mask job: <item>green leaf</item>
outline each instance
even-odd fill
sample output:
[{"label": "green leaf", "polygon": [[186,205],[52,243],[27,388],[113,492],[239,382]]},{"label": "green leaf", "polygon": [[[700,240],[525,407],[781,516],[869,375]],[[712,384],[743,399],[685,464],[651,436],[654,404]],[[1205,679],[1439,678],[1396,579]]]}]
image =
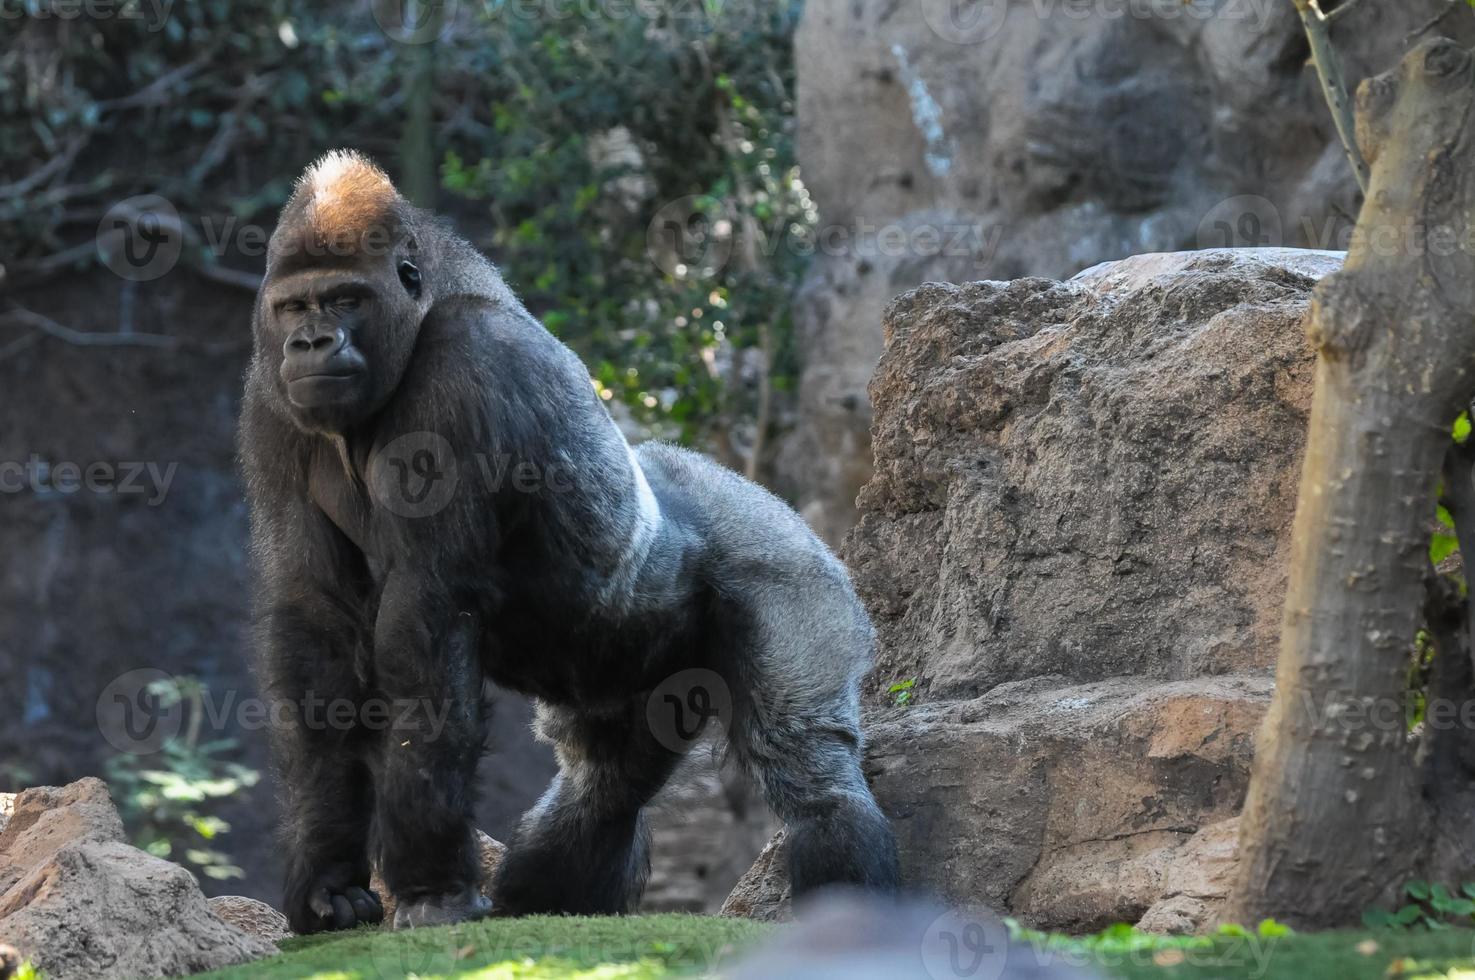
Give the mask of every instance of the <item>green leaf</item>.
[{"label": "green leaf", "polygon": [[1441,504],[1436,508],[1436,517],[1440,524],[1448,528],[1454,529],[1455,525],[1452,516],[1445,506]]},{"label": "green leaf", "polygon": [[1279,938],[1292,935],[1293,931],[1290,927],[1271,918],[1267,918],[1259,923],[1256,933],[1263,938]]},{"label": "green leaf", "polygon": [[1391,927],[1395,924],[1393,915],[1387,910],[1375,907],[1363,912],[1362,921],[1365,926],[1374,929]]},{"label": "green leaf", "polygon": [[1420,901],[1427,901],[1430,897],[1430,887],[1427,881],[1415,879],[1408,882],[1406,886],[1406,893],[1411,897]]},{"label": "green leaf", "polygon": [[1423,916],[1423,909],[1417,905],[1407,905],[1400,909],[1392,917],[1394,924],[1404,926],[1411,925],[1420,920]]},{"label": "green leaf", "polygon": [[[1468,439],[1472,430],[1472,422],[1468,411],[1460,413],[1453,426],[1452,435],[1455,441],[1462,444]],[[1470,0],[1471,5],[1475,8],[1475,0]]]},{"label": "green leaf", "polygon": [[1430,562],[1436,566],[1442,562],[1458,549],[1458,540],[1454,535],[1440,532],[1432,535],[1429,550]]}]

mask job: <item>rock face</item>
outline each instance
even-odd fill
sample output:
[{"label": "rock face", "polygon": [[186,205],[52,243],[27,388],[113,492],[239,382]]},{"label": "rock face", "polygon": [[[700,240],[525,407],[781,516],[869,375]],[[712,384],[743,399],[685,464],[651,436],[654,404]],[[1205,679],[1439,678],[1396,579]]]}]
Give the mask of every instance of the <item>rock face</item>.
[{"label": "rock face", "polygon": [[[843,550],[881,638],[877,667],[869,679],[868,775],[898,834],[908,884],[1056,928],[1085,929],[1144,917],[1158,929],[1191,929],[1212,917],[1232,856],[1232,823],[1247,787],[1254,731],[1268,703],[1314,360],[1299,326],[1315,281],[1341,264],[1341,254],[1288,250],[1212,251],[1138,257],[1088,270],[1072,280],[923,286],[896,299],[885,317],[887,348],[871,386],[878,469],[860,497],[862,517]],[[754,910],[778,905],[783,869],[754,868],[741,901]],[[888,686],[912,678],[911,705],[896,707]],[[1218,871],[1195,878],[1210,854]]]},{"label": "rock face", "polygon": [[[775,478],[823,535],[836,543],[857,517],[852,501],[870,472],[866,383],[882,349],[880,314],[894,295],[925,281],[1005,280],[1025,276],[1067,277],[1093,264],[1145,252],[1226,246],[1283,245],[1344,248],[1357,207],[1355,186],[1308,61],[1306,43],[1292,4],[1253,0],[1075,3],[809,0],[796,35],[798,148],[804,179],[818,207],[823,242],[795,308],[801,373],[795,430],[783,441]],[[1410,0],[1397,4],[1363,4],[1338,26],[1337,47],[1352,84],[1397,62],[1408,35],[1448,8],[1443,0]],[[1468,45],[1475,37],[1475,21],[1446,16],[1439,27]]]},{"label": "rock face", "polygon": [[11,944],[52,979],[175,976],[246,962],[275,953],[275,946],[217,919],[189,871],[123,843],[122,824],[100,780],[85,779],[63,788],[37,788],[17,794],[11,818],[0,835],[0,943]]}]

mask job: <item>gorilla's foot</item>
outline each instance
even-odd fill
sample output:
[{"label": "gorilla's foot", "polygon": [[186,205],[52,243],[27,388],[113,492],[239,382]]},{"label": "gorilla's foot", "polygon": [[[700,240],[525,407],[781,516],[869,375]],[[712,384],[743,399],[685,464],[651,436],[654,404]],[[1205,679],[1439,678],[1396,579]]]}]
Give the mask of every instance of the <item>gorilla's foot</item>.
[{"label": "gorilla's foot", "polygon": [[356,885],[344,884],[340,875],[331,873],[319,877],[307,891],[305,913],[300,916],[289,916],[294,931],[303,934],[319,931],[349,929],[362,924],[377,924],[383,921],[384,913],[378,897],[373,891]]},{"label": "gorilla's foot", "polygon": [[490,914],[492,910],[492,903],[473,885],[460,892],[442,895],[429,896],[397,904],[392,927],[397,930],[446,925],[482,918]]}]

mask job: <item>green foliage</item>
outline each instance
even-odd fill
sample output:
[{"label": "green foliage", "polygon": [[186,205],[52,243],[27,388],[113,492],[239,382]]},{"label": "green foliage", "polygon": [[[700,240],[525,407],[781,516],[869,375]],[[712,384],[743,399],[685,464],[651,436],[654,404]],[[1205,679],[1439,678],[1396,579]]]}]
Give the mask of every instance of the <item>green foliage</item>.
[{"label": "green foliage", "polygon": [[46,980],[46,974],[42,971],[38,970],[28,961],[20,964],[15,974],[13,980]]},{"label": "green foliage", "polygon": [[1414,879],[1405,885],[1405,894],[1411,900],[1393,912],[1378,907],[1367,911],[1363,917],[1364,924],[1372,928],[1414,928],[1434,930],[1450,928],[1455,925],[1469,927],[1475,924],[1475,883],[1465,883],[1458,894],[1452,894],[1445,885]]},{"label": "green foliage", "polygon": [[258,783],[260,773],[230,760],[237,744],[231,739],[201,741],[204,688],[194,679],[178,678],[151,684],[149,690],[163,709],[185,703],[187,728],[181,736],[171,739],[157,755],[118,755],[106,763],[106,779],[135,845],[155,856],[171,859],[215,880],[242,877],[243,873],[217,845],[231,825],[212,812],[220,802],[233,798]]},{"label": "green foliage", "polygon": [[662,0],[636,10],[587,6],[557,22],[508,15],[498,4],[482,9],[475,49],[454,55],[487,82],[492,125],[477,139],[464,140],[446,156],[442,181],[448,190],[487,207],[496,229],[487,243],[513,285],[548,328],[576,348],[593,368],[596,388],[605,400],[617,400],[658,430],[693,440],[761,413],[761,374],[783,387],[789,300],[807,255],[802,246],[816,213],[795,167],[791,133],[793,70],[789,39],[799,4],[754,0],[706,6]]},{"label": "green foliage", "polygon": [[913,690],[916,680],[915,678],[910,678],[893,683],[888,687],[887,693],[894,696],[894,702],[896,706],[903,707],[909,704],[913,697]]},{"label": "green foliage", "polygon": [[[443,206],[490,251],[536,315],[585,357],[602,397],[622,404],[659,434],[717,443],[732,463],[752,454],[753,431],[791,375],[789,298],[810,253],[815,210],[794,165],[792,36],[800,0],[558,5],[462,4],[450,29],[428,49],[394,42],[375,24],[370,3],[203,0],[172,6],[161,25],[134,17],[21,18],[6,22],[8,44],[0,52],[0,246],[11,282],[24,283],[59,255],[78,265],[96,261],[95,250],[79,247],[109,205],[135,194],[160,193],[197,229],[208,218],[219,232],[229,219],[269,227],[303,165],[328,148],[346,145],[367,150],[409,184],[426,168],[419,155],[439,162]],[[186,249],[186,264],[218,263],[222,250],[203,238]]]},{"label": "green foliage", "polygon": [[1023,926],[1015,918],[1004,918],[1004,922],[1012,939],[1043,949],[1056,949],[1115,955],[1143,951],[1195,949],[1206,949],[1225,939],[1247,939],[1252,937],[1268,940],[1280,939],[1295,934],[1289,927],[1273,919],[1265,919],[1252,931],[1238,924],[1223,924],[1212,934],[1179,936],[1145,932],[1128,923],[1117,923],[1093,934],[1076,936],[1033,930]]}]

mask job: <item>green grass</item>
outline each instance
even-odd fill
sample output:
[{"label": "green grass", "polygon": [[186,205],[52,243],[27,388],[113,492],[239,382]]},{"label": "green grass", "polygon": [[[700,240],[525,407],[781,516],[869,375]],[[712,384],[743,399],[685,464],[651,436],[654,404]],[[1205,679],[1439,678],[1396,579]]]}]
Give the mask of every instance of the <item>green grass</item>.
[{"label": "green grass", "polygon": [[742,920],[669,914],[619,918],[537,917],[489,920],[452,927],[396,933],[372,928],[287,940],[279,956],[238,967],[198,975],[216,980],[290,980],[297,977],[318,980],[390,980],[401,977],[506,980],[513,978],[564,978],[568,980],[632,980],[708,973],[728,964],[770,930],[769,926]]},{"label": "green grass", "polygon": [[[727,966],[770,933],[774,927],[740,920],[680,915],[653,915],[622,918],[560,918],[496,919],[449,928],[396,933],[372,929],[289,940],[278,957],[200,976],[221,980],[393,980],[552,978],[591,980],[707,975]],[[1386,929],[1274,936],[1246,933],[1208,937],[1158,937],[1117,927],[1092,937],[1070,938],[1031,933],[1037,962],[1075,965],[1102,976],[1131,980],[1207,980],[1212,977],[1251,980],[1475,980],[1475,929],[1412,930]],[[1030,952],[1010,953],[1009,964],[1024,965],[1015,959]]]},{"label": "green grass", "polygon": [[1271,938],[1251,934],[1180,939],[1144,936],[1106,944],[1056,939],[1039,955],[1042,962],[1068,963],[1124,980],[1206,980],[1210,978],[1243,978],[1247,980],[1432,980],[1475,980],[1475,929],[1444,929],[1435,931],[1382,929],[1293,935]]}]

